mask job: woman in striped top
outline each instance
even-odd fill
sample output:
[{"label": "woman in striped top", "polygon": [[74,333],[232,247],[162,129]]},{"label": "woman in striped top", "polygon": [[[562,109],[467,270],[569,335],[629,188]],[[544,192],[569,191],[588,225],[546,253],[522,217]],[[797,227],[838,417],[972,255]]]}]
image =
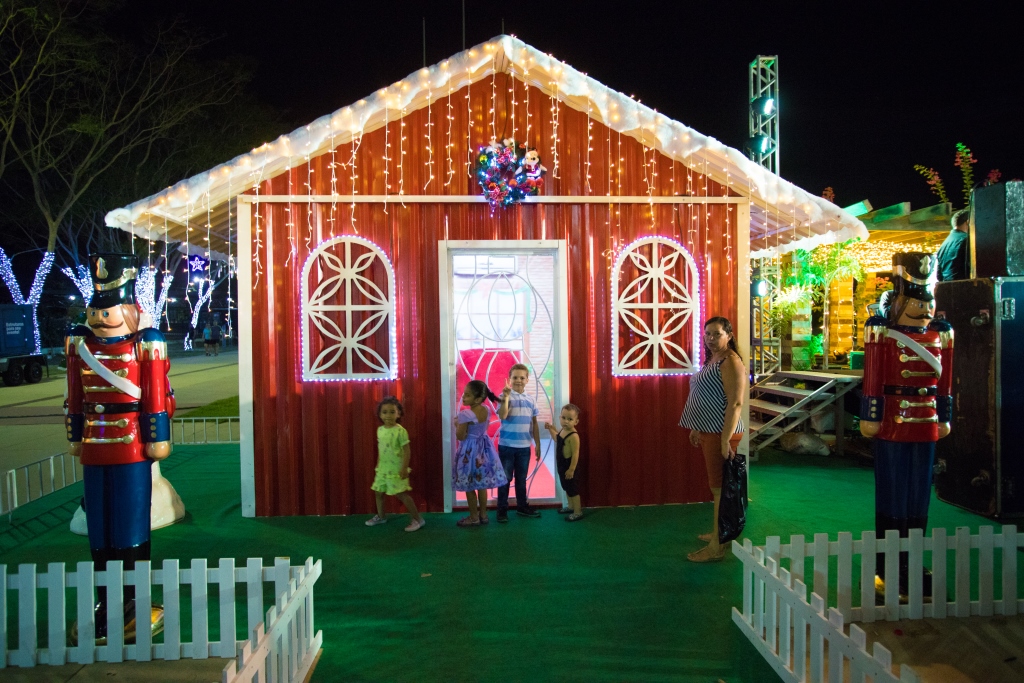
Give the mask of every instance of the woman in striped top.
[{"label": "woman in striped top", "polygon": [[714,503],[714,516],[712,533],[699,535],[699,540],[706,542],[708,546],[687,555],[691,562],[711,562],[723,559],[726,551],[719,542],[718,517],[722,483],[722,463],[724,459],[733,459],[744,429],[741,416],[744,399],[748,388],[747,373],[737,348],[731,324],[725,317],[713,317],[704,324],[704,338],[706,353],[705,365],[690,381],[690,391],[679,425],[690,430],[690,441],[693,446],[699,446],[703,452]]}]

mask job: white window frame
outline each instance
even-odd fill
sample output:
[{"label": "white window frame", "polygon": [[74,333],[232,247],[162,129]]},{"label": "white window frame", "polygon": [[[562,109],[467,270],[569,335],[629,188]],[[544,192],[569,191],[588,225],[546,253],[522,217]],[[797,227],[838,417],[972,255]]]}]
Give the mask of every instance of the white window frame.
[{"label": "white window frame", "polygon": [[[357,236],[345,235],[322,241],[304,262],[301,278],[301,309],[302,381],[375,381],[396,379],[397,374],[395,278],[393,266],[384,251],[373,242]],[[342,333],[345,338],[325,348],[318,356],[317,361],[331,350],[340,347],[338,353],[348,371],[342,372],[323,372],[311,367],[310,336],[315,330],[325,333],[314,321],[311,314],[317,311],[376,312],[382,317],[368,333],[363,330],[372,319],[363,322],[355,332],[364,334],[353,341],[352,320],[348,319]],[[353,372],[353,355],[359,355],[365,364],[370,365],[357,347],[358,341],[376,333],[383,324],[387,325],[388,349],[382,356],[377,350],[366,348],[381,361],[377,372]],[[320,282],[312,294],[309,290],[310,271],[321,255],[342,245],[344,251],[341,260],[343,270]],[[371,291],[358,284],[360,272],[373,267],[378,258],[386,270],[388,291],[384,293],[371,282]],[[345,303],[326,305],[310,299],[335,279],[342,279],[341,285],[347,288]],[[377,303],[354,305],[350,303],[352,282],[370,299],[377,299]],[[366,248],[371,253],[362,255],[353,263],[351,249],[353,244]],[[372,294],[372,289],[384,295],[381,299]],[[326,366],[334,365],[337,358]],[[372,255],[365,264],[363,260]]]},{"label": "white window frame", "polygon": [[[616,259],[612,273],[612,375],[617,376],[641,376],[692,375],[700,369],[700,341],[702,302],[702,292],[699,274],[695,260],[683,245],[672,239],[660,236],[651,236],[635,240],[622,250]],[[665,351],[667,337],[678,331],[678,327],[666,334],[657,328],[658,311],[671,310],[683,313],[689,310],[689,316],[682,324],[691,323],[691,349],[682,351],[688,355],[689,365],[674,363],[670,368],[660,367],[662,355],[675,355],[676,351],[669,354]],[[678,303],[661,300],[659,295],[663,289],[662,278],[657,274],[665,248],[683,258],[686,265],[691,291],[676,279],[672,281],[688,295],[688,302]],[[647,263],[649,270],[620,289],[621,267],[629,257],[638,268],[644,269],[633,255],[640,247],[652,245],[653,263]],[[638,346],[620,352],[618,345],[620,324],[626,324],[638,334],[647,336],[647,341],[641,343],[648,348],[627,365],[623,365],[624,356],[630,356]],[[635,310],[652,310],[655,328],[646,332],[638,328],[632,320],[638,320]],[[639,304],[635,298],[648,287],[652,287],[652,302]],[[633,369],[635,364],[653,353],[653,362],[651,368]],[[641,284],[646,278],[647,284]]]}]

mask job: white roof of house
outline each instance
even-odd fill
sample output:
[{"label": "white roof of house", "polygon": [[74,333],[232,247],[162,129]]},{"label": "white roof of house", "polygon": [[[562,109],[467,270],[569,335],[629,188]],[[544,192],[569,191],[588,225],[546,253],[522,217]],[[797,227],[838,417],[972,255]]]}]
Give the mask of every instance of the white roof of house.
[{"label": "white roof of house", "polygon": [[230,215],[229,199],[288,168],[381,126],[402,115],[448,95],[449,85],[454,91],[497,72],[514,71],[514,77],[554,97],[569,108],[588,113],[592,118],[712,178],[751,200],[751,258],[858,237],[866,239],[869,234],[861,221],[825,199],[801,189],[747,158],[743,153],[659,113],[628,96],[611,89],[566,64],[512,36],[500,36],[427,68],[421,69],[398,82],[258,148],[129,205],[108,212],[106,225],[121,228],[148,239],[164,238],[164,219],[179,227],[190,221],[204,229],[207,222],[218,223],[216,240],[211,240],[210,249],[224,244],[223,218]]}]

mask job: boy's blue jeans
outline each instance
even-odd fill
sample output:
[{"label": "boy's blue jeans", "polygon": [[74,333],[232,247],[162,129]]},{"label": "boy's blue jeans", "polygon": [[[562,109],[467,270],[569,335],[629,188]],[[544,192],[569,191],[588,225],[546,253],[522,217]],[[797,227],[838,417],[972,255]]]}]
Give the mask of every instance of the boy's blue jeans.
[{"label": "boy's blue jeans", "polygon": [[[517,509],[524,510],[528,508],[527,489],[527,479],[529,471],[531,452],[531,447],[519,448],[498,445],[498,453],[507,478],[511,482],[514,478]],[[502,511],[507,511],[510,485],[507,484],[498,488],[497,501],[497,510]]]}]

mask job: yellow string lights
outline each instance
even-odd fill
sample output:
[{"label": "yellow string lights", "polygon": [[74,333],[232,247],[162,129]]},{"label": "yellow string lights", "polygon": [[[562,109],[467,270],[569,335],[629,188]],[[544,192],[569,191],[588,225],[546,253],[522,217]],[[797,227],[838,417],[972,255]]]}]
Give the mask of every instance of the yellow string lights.
[{"label": "yellow string lights", "polygon": [[[452,93],[452,75],[449,71],[447,75],[447,93],[446,116],[447,121],[446,158],[446,174],[445,187],[450,185],[455,173],[452,156],[453,145],[452,138],[452,128],[454,120],[454,108],[451,101]],[[448,67],[448,62],[446,61],[443,66],[447,71]]]},{"label": "yellow string lights", "polygon": [[432,115],[432,89],[430,83],[430,79],[428,74],[427,81],[427,102],[426,106],[427,116],[427,120],[425,126],[425,132],[427,159],[424,164],[426,168],[427,180],[423,187],[424,192],[434,179],[434,167],[432,141],[433,124]]}]

